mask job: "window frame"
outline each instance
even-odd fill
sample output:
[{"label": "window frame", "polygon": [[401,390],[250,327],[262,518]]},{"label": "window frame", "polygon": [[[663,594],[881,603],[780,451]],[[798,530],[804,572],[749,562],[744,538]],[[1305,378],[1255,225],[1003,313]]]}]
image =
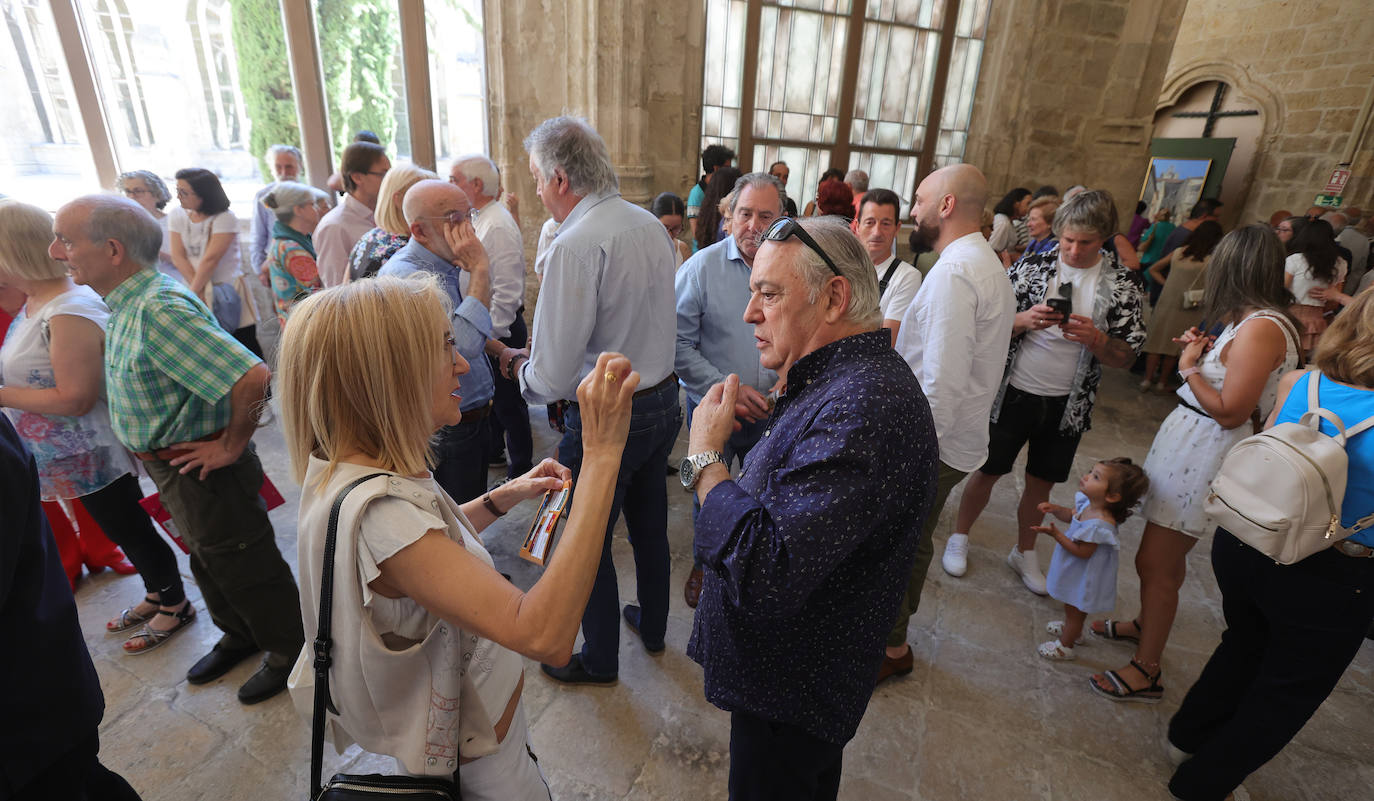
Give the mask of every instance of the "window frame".
[{"label": "window frame", "polygon": [[[851,141],[859,70],[864,40],[864,25],[879,22],[867,19],[868,0],[851,0],[848,14],[825,11],[816,12],[839,18],[848,18],[835,139],[830,143],[754,135],[759,67],[758,59],[759,47],[745,47],[741,79],[737,160],[742,173],[752,171],[755,146],[767,146],[823,150],[828,148],[832,165],[849,165],[852,152],[910,158],[914,153],[917,158],[916,178],[908,193],[908,200],[914,207],[915,192],[921,178],[930,173],[936,161],[953,52],[962,5],[977,0],[946,0],[942,13],[934,77],[919,151],[898,148],[855,144]],[[756,43],[759,38],[764,0],[747,0],[743,41]]]}]

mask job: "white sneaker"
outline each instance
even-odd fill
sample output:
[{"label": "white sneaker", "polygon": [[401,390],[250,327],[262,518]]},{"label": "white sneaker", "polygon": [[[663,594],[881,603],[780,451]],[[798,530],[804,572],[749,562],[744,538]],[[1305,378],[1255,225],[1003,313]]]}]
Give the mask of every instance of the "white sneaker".
[{"label": "white sneaker", "polygon": [[1038,565],[1038,553],[1033,549],[1025,553],[1014,545],[1006,560],[1010,568],[1019,575],[1027,589],[1038,595],[1047,595],[1045,578]]},{"label": "white sneaker", "polygon": [[948,539],[947,544],[942,556],[942,566],[946,573],[955,577],[961,577],[966,574],[967,566],[968,534],[952,533]]}]

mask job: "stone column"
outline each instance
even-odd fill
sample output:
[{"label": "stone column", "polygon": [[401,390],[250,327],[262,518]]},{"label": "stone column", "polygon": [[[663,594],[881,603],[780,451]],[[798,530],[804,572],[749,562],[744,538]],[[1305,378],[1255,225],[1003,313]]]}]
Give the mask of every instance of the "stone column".
[{"label": "stone column", "polygon": [[604,138],[619,175],[623,195],[631,201],[645,204],[660,191],[686,192],[694,176],[700,132],[699,116],[705,37],[705,2],[647,4],[636,0],[569,0],[560,4],[540,0],[509,0],[485,4],[489,105],[492,157],[502,169],[505,186],[521,196],[522,225],[530,242],[546,215],[534,194],[522,141],[531,129],[543,120],[563,113],[586,117]]}]

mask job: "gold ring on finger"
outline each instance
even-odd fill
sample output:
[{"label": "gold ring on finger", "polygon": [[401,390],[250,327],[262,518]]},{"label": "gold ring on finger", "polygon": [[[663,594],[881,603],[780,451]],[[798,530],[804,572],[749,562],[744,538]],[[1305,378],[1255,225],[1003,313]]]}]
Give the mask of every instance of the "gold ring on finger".
[{"label": "gold ring on finger", "polygon": [[607,383],[613,383],[618,380],[618,376],[611,370],[607,370],[604,375],[604,378]]}]

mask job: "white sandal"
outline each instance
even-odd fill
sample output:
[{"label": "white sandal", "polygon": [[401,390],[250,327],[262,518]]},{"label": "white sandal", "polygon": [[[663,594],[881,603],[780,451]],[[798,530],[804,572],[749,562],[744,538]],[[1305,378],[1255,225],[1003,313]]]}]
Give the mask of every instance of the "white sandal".
[{"label": "white sandal", "polygon": [[1076,655],[1073,648],[1063,646],[1059,640],[1052,640],[1041,644],[1037,650],[1041,657],[1054,661],[1072,661],[1076,659]]},{"label": "white sandal", "polygon": [[[1062,635],[1065,623],[1063,620],[1055,620],[1047,623],[1046,628],[1047,633],[1057,637]],[[1080,635],[1076,640],[1074,644],[1076,646],[1085,644],[1087,641],[1083,631],[1080,631]]]}]

